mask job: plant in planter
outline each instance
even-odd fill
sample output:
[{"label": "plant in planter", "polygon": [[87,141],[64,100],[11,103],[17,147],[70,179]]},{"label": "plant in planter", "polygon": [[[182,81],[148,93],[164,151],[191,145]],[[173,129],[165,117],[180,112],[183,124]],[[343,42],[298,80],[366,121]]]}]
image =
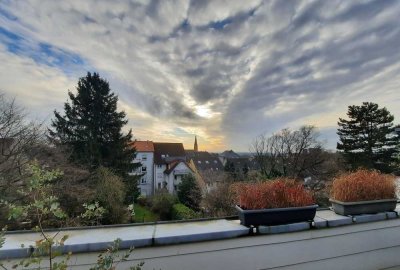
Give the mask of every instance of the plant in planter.
[{"label": "plant in planter", "polygon": [[290,223],[313,220],[315,216],[317,206],[311,193],[303,187],[303,185],[292,179],[281,178],[275,180],[253,183],[238,183],[233,185],[232,189],[238,205],[236,205],[242,225],[248,226],[289,224]]},{"label": "plant in planter", "polygon": [[337,214],[344,215],[371,214],[380,212],[391,211],[395,209],[397,201],[396,196],[396,188],[394,176],[380,173],[374,170],[369,170],[361,169],[354,172],[343,174],[335,179],[333,182],[331,192],[331,202],[334,210]]}]

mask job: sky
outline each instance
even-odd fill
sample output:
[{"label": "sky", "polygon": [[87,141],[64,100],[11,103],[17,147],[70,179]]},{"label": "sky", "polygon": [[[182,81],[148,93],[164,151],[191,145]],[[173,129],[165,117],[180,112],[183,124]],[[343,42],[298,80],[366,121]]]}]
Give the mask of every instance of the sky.
[{"label": "sky", "polygon": [[271,134],[285,128],[295,129],[302,125],[315,125],[319,130],[320,138],[328,149],[335,149],[337,138],[336,132],[338,117],[345,117],[349,105],[358,105],[365,101],[375,102],[389,110],[395,117],[395,123],[400,123],[400,0],[353,1],[258,1],[246,0],[185,1],[71,0],[0,0],[0,92],[11,98],[26,109],[30,118],[50,123],[55,109],[61,112],[69,90],[76,91],[77,80],[88,72],[97,72],[110,83],[111,88],[119,97],[118,109],[125,111],[129,120],[126,130],[131,128],[136,139],[163,142],[183,142],[187,149],[193,148],[194,135],[197,135],[200,150],[221,151],[228,149],[247,152],[253,139],[260,134]]}]

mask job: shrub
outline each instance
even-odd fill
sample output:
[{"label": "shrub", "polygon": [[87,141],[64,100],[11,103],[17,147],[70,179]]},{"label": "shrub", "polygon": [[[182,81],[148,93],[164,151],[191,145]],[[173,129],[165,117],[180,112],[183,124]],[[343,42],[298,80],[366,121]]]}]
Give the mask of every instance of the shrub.
[{"label": "shrub", "polygon": [[256,209],[275,208],[298,207],[311,205],[315,203],[312,194],[304,188],[302,184],[292,179],[280,178],[279,179],[255,183],[238,183],[233,185],[232,188],[237,202],[242,209]]},{"label": "shrub", "polygon": [[194,211],[183,204],[181,203],[177,203],[179,204],[174,204],[172,208],[172,219],[176,220],[191,219],[200,218],[200,215]]},{"label": "shrub", "polygon": [[96,199],[102,207],[103,206],[107,211],[104,217],[104,223],[113,224],[124,223],[128,221],[128,213],[124,204],[125,194],[125,186],[121,178],[113,173],[112,171],[107,168],[103,167],[99,167],[94,173],[93,177],[92,177],[96,185]]},{"label": "shrub", "polygon": [[137,204],[141,205],[142,206],[148,206],[149,202],[148,203],[148,198],[145,196],[141,195],[140,194],[136,200]]},{"label": "shrub", "polygon": [[360,169],[355,172],[343,174],[335,179],[334,179],[331,191],[331,198],[335,200],[346,202],[355,201],[361,201],[383,199],[391,199],[396,198],[396,187],[394,179],[394,176],[380,173],[374,170],[370,170]]},{"label": "shrub", "polygon": [[216,217],[220,217],[232,215],[236,215],[236,210],[234,207],[234,202],[231,190],[230,189],[231,184],[228,182],[223,182],[221,183],[217,183],[216,187],[212,189],[206,193],[202,202],[202,205],[205,209],[207,216]]},{"label": "shrub", "polygon": [[151,206],[152,204],[151,210],[156,213],[159,214],[161,220],[169,220],[171,219],[172,211],[172,206],[179,201],[177,199],[175,195],[170,194],[166,191],[160,191],[160,192],[154,195],[151,200]]}]

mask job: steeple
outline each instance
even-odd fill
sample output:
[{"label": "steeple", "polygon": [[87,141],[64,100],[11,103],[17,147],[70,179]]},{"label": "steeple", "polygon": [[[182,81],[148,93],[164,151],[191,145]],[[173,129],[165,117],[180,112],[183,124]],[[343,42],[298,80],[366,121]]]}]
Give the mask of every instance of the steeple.
[{"label": "steeple", "polygon": [[194,149],[195,152],[198,152],[197,136],[195,136]]}]

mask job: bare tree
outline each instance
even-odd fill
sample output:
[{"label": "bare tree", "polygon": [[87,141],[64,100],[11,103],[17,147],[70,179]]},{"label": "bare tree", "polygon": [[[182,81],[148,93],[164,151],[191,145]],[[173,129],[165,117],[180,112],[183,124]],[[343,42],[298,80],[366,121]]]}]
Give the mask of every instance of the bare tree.
[{"label": "bare tree", "polygon": [[42,136],[41,125],[28,121],[25,113],[23,109],[15,104],[15,100],[8,100],[2,95],[0,95],[0,199],[16,190],[15,186],[21,183],[24,173],[25,166],[29,161],[26,154],[35,146]]},{"label": "bare tree", "polygon": [[206,192],[203,197],[201,205],[204,209],[207,216],[212,217],[221,217],[228,216],[236,214],[236,209],[235,211],[233,197],[231,192],[230,187],[234,180],[230,175],[225,172],[221,171],[208,171],[210,170],[202,172],[202,176],[208,187]]},{"label": "bare tree", "polygon": [[285,129],[268,137],[261,135],[254,140],[250,150],[253,154],[259,166],[262,173],[268,178],[273,178],[279,176],[298,178],[302,178],[306,177],[320,165],[324,162],[323,155],[324,150],[321,143],[318,139],[318,133],[315,127],[311,126],[302,126],[300,129],[296,130]]}]

